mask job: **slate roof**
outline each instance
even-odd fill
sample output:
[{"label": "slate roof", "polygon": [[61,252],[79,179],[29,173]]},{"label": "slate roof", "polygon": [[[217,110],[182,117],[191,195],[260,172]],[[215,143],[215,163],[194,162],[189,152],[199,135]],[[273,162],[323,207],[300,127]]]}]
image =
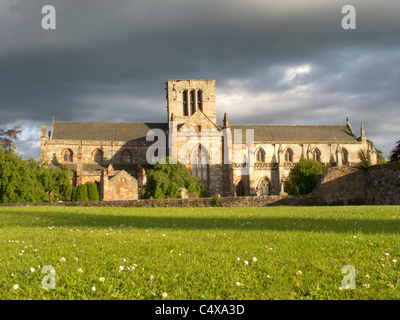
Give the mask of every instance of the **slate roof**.
[{"label": "slate roof", "polygon": [[[52,139],[71,140],[116,141],[145,141],[147,133],[151,129],[160,129],[164,131],[168,130],[168,123],[136,123],[114,122],[68,122],[56,121],[53,126]],[[345,143],[354,142],[358,140],[347,125],[231,125],[233,135],[235,129],[242,129],[242,139],[245,140],[246,136],[246,129],[254,129],[254,140],[266,142],[305,142],[309,143],[320,142],[340,142]],[[218,125],[219,130],[224,127]]]},{"label": "slate roof", "polygon": [[254,129],[254,141],[277,142],[307,142],[311,143],[316,142],[355,142],[357,139],[347,125],[231,125],[230,127],[232,131],[232,138],[234,133],[233,129],[242,129],[242,139],[245,140],[246,136],[246,129]]},{"label": "slate roof", "polygon": [[168,127],[168,123],[136,123],[114,122],[70,122],[56,121],[53,126],[52,139],[71,140],[115,141],[145,141],[147,133],[151,129],[161,129],[165,131]]}]

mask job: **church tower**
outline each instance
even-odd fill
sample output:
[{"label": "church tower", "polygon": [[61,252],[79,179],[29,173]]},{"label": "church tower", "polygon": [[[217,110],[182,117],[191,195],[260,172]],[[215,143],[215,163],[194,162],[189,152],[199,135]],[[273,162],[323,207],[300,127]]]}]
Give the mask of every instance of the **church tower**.
[{"label": "church tower", "polygon": [[216,113],[215,90],[215,79],[202,79],[198,80],[190,79],[186,80],[170,80],[166,83],[167,97],[167,104],[168,120],[171,120],[171,116],[172,114],[178,125],[185,123],[194,113],[199,111],[204,113],[215,125],[216,123]]}]

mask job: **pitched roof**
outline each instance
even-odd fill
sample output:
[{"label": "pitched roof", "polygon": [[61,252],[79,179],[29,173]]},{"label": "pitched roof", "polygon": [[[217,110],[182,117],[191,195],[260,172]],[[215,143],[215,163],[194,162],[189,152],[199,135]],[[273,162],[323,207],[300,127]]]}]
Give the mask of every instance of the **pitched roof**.
[{"label": "pitched roof", "polygon": [[277,142],[307,142],[311,143],[316,142],[355,142],[356,138],[348,126],[344,125],[231,125],[232,135],[234,134],[234,129],[242,129],[242,139],[245,140],[246,136],[246,129],[254,129],[254,141]]},{"label": "pitched roof", "polygon": [[164,131],[168,128],[168,123],[145,123],[111,122],[74,122],[54,121],[52,131],[52,139],[69,140],[83,140],[106,141],[130,141],[134,140],[139,141],[145,141],[147,133],[151,129],[160,129]]},{"label": "pitched roof", "polygon": [[[114,122],[70,122],[56,121],[53,125],[52,139],[71,140],[116,141],[145,141],[148,131],[152,129],[160,129],[164,131],[168,130],[168,123],[136,123]],[[358,141],[351,129],[346,125],[230,125],[233,134],[235,129],[241,129],[243,142],[246,138],[246,129],[254,129],[254,140],[268,142],[306,142],[310,143],[319,142],[338,142],[346,143]],[[216,127],[223,129],[222,124]]]}]

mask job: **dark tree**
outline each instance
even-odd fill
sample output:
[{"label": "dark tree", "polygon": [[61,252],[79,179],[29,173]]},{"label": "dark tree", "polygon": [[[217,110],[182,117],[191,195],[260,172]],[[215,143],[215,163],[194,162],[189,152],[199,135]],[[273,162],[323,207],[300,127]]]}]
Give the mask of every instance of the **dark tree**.
[{"label": "dark tree", "polygon": [[22,130],[20,125],[8,130],[0,129],[0,145],[4,145],[2,146],[7,149],[11,147],[13,142],[13,141],[18,140],[20,133],[21,135]]},{"label": "dark tree", "polygon": [[399,161],[400,161],[400,140],[396,142],[396,145],[391,152],[390,157],[390,162]]},{"label": "dark tree", "polygon": [[314,189],[317,184],[319,179],[322,174],[327,168],[327,166],[322,164],[319,162],[311,159],[307,159],[301,158],[299,162],[295,164],[293,168],[291,169],[287,178],[284,182],[286,192],[291,195],[302,195],[310,193]]}]

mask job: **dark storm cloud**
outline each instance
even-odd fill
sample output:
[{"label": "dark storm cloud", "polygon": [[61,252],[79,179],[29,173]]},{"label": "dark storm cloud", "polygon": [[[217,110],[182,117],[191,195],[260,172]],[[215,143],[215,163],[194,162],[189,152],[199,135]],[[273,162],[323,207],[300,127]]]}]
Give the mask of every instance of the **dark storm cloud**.
[{"label": "dark storm cloud", "polygon": [[202,0],[198,1],[184,0],[147,1],[51,0],[57,12],[57,30],[45,30],[41,28],[41,8],[50,2],[37,0],[15,1],[10,0],[0,3],[0,125],[4,126],[23,121],[28,132],[24,141],[24,154],[39,155],[32,132],[40,132],[40,125],[50,123],[53,116],[58,120],[87,121],[166,121],[165,83],[168,79],[185,78],[214,78],[217,85],[217,113],[219,122],[226,111],[232,123],[330,124],[344,123],[346,114],[350,115],[353,128],[357,133],[361,120],[365,123],[368,137],[387,154],[399,138],[398,115],[400,64],[400,22],[398,18],[400,3],[396,0],[380,2],[369,0],[351,1],[357,11],[357,29],[344,31],[341,27],[342,8],[348,1],[274,1]]}]

